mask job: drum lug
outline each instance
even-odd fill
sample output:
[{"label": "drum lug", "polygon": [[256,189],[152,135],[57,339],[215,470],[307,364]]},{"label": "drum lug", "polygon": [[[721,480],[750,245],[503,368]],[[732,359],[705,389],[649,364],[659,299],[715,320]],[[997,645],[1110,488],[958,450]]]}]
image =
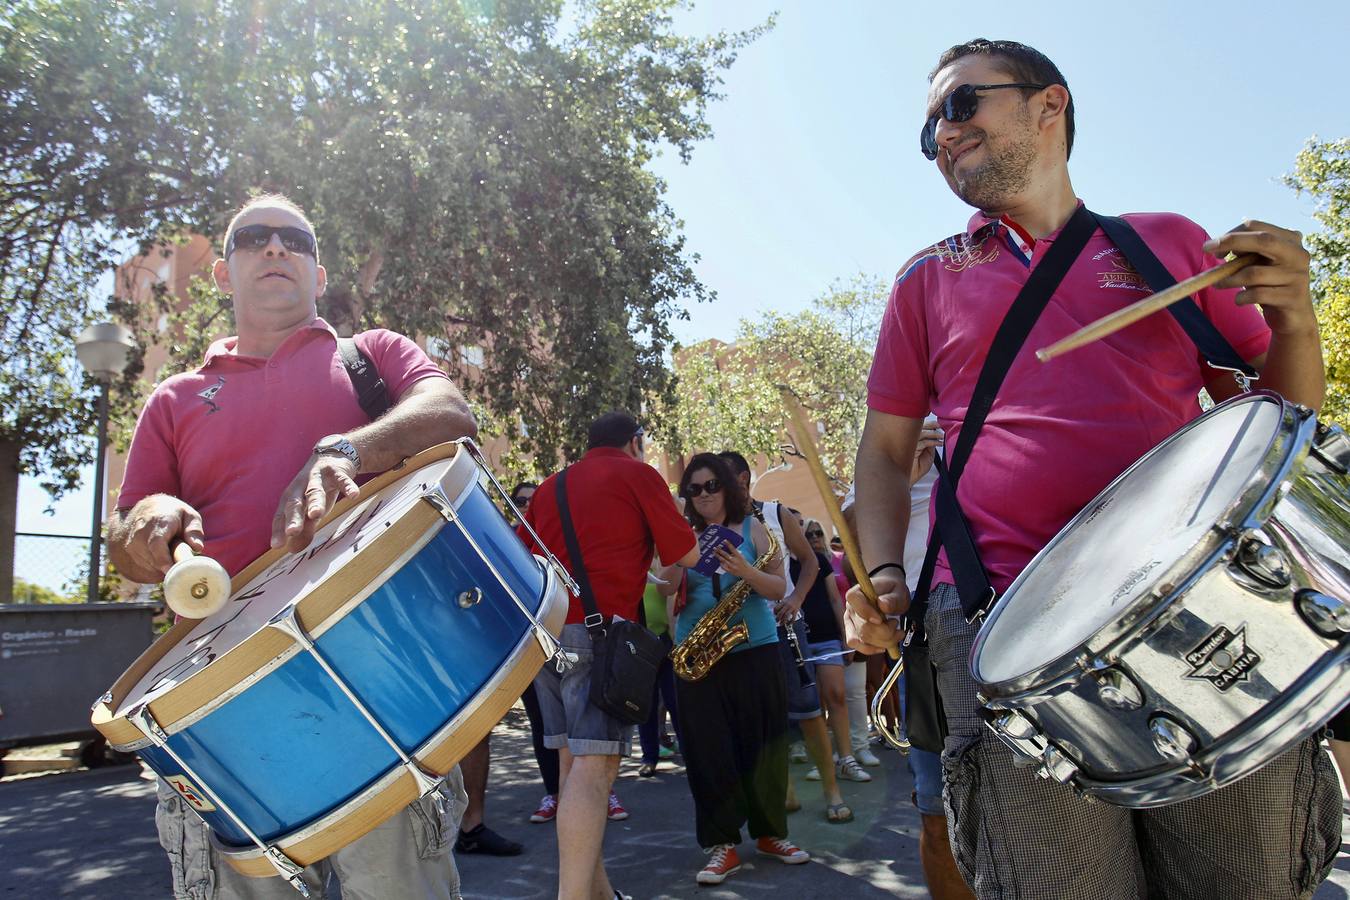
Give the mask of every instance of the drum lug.
[{"label": "drum lug", "polygon": [[1048,744],[1043,751],[1041,758],[1042,764],[1038,774],[1062,784],[1068,784],[1078,774],[1078,767],[1069,756],[1053,744]]},{"label": "drum lug", "polygon": [[1026,741],[1036,736],[1039,730],[1034,722],[1024,714],[1016,710],[1005,710],[990,714],[988,722],[997,731],[1015,741]]},{"label": "drum lug", "polygon": [[1191,754],[1198,746],[1198,741],[1186,728],[1167,716],[1163,715],[1156,715],[1149,721],[1149,727],[1155,749],[1165,758],[1173,762],[1192,765]]},{"label": "drum lug", "polygon": [[1143,692],[1136,682],[1119,667],[1104,665],[1094,673],[1098,698],[1106,707],[1125,711],[1138,709],[1144,704]]},{"label": "drum lug", "polygon": [[479,604],[483,598],[483,593],[481,589],[475,586],[460,593],[457,600],[459,606],[464,609],[468,609]]},{"label": "drum lug", "polygon": [[1341,428],[1318,421],[1310,453],[1326,465],[1342,474],[1350,473],[1350,438]]},{"label": "drum lug", "polygon": [[1288,586],[1292,580],[1291,568],[1286,555],[1272,544],[1266,534],[1258,529],[1248,529],[1239,540],[1238,549],[1234,556],[1234,561],[1244,573],[1264,585],[1271,587],[1280,588]]},{"label": "drum lug", "polygon": [[1338,638],[1350,633],[1350,602],[1310,589],[1303,589],[1296,594],[1296,607],[1307,623],[1322,636],[1330,638]]}]

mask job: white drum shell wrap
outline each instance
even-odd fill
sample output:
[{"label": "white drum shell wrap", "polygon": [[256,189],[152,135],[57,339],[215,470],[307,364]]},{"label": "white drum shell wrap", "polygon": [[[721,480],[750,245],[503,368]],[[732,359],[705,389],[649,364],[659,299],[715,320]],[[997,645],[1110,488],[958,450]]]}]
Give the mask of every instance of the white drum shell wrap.
[{"label": "white drum shell wrap", "polygon": [[[1350,604],[1350,481],[1343,469],[1315,451],[1313,417],[1268,393],[1231,400],[1182,429],[1117,479],[1038,555],[991,612],[972,651],[971,664],[995,732],[1022,754],[1053,763],[1042,772],[1110,802],[1133,807],[1159,806],[1209,792],[1256,769],[1319,728],[1350,695],[1350,635],[1318,632],[1300,610],[1300,593],[1314,591]],[[1164,756],[1149,727],[1163,717],[1192,738],[1187,752]],[[1091,610],[1065,616],[1042,603],[1048,592],[1060,608],[1086,606]],[[1124,507],[1132,519],[1123,538],[1111,517]],[[1130,495],[1147,493],[1159,507],[1152,515]],[[1178,469],[1200,479],[1200,495],[1176,475]],[[1175,457],[1199,452],[1211,465],[1204,467]],[[1101,688],[1124,681],[1122,692]]]}]

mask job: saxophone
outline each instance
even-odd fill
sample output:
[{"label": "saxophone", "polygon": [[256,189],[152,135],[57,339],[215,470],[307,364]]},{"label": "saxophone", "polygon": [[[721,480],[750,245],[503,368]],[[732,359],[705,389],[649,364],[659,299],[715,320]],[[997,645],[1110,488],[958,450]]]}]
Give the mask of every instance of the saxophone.
[{"label": "saxophone", "polygon": [[[670,656],[675,673],[685,681],[693,682],[702,679],[725,654],[748,639],[748,627],[742,622],[729,627],[728,622],[740,610],[745,599],[751,591],[749,581],[742,579],[726,591],[715,607],[701,617],[684,641],[673,649]],[[771,529],[765,528],[769,541],[768,549],[753,563],[756,569],[763,571],[779,549],[779,544]]]}]

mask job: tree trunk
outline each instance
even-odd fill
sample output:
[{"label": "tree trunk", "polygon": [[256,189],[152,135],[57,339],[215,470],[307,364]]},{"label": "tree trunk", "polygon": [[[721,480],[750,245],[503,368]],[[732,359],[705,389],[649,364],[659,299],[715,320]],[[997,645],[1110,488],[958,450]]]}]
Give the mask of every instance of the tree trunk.
[{"label": "tree trunk", "polygon": [[20,446],[16,443],[0,440],[0,605],[13,602],[15,550],[15,540],[19,479],[19,460]]}]

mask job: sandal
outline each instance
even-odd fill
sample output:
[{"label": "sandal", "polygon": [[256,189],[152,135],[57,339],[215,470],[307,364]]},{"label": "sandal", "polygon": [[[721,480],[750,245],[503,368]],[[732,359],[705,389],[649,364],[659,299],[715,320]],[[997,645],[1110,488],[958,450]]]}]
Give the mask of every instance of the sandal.
[{"label": "sandal", "polygon": [[846,803],[828,804],[826,811],[826,820],[831,824],[843,824],[853,821],[854,817],[852,812]]}]

